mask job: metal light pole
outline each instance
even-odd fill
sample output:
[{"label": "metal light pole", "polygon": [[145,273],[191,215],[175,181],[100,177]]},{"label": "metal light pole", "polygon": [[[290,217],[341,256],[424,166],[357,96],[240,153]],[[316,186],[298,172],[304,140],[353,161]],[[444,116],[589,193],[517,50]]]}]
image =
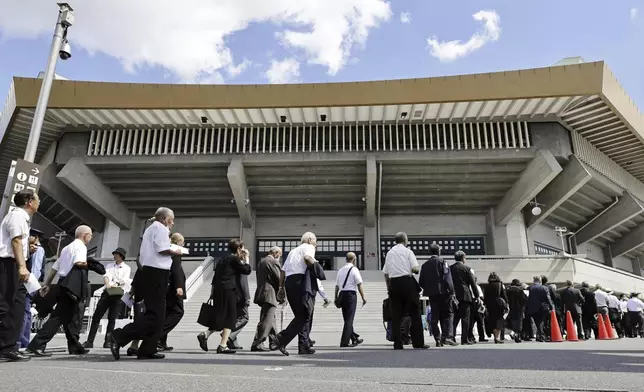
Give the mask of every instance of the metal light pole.
[{"label": "metal light pole", "polygon": [[59,8],[59,12],[50,53],[41,88],[39,97],[35,111],[28,142],[23,160],[34,163],[42,127],[44,120],[56,67],[58,56],[65,61],[72,56],[69,47],[67,39],[67,29],[73,24],[74,20],[73,10],[69,4],[65,3],[58,3]]}]

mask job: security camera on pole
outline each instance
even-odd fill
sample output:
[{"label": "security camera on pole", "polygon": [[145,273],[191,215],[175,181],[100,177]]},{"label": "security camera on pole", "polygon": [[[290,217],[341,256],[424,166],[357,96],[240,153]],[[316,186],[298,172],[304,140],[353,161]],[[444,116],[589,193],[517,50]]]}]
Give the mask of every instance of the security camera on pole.
[{"label": "security camera on pole", "polygon": [[35,111],[28,141],[23,160],[12,161],[4,193],[0,205],[0,219],[12,208],[13,195],[23,189],[28,188],[37,193],[39,188],[39,175],[41,170],[35,161],[41,131],[47,107],[58,56],[63,60],[71,58],[71,49],[67,39],[67,31],[74,21],[73,9],[66,3],[58,3],[59,13],[48,62],[43,79],[39,97]]},{"label": "security camera on pole", "polygon": [[49,58],[43,79],[39,97],[36,108],[24,157],[25,161],[34,163],[42,127],[47,107],[57,62],[59,55],[62,60],[68,60],[71,56],[71,51],[67,36],[68,28],[72,26],[74,19],[73,8],[67,3],[58,3],[59,9],[59,13],[53,39]]}]

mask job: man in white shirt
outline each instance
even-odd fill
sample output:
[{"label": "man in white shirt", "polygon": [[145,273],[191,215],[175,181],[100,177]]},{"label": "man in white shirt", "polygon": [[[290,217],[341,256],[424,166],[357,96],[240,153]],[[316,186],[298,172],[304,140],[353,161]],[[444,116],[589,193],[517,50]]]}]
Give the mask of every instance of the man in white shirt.
[{"label": "man in white shirt", "polygon": [[609,289],[606,289],[608,298],[607,301],[610,321],[617,334],[620,338],[623,337],[622,323],[621,321],[622,317],[620,307],[619,299],[615,296],[613,291]]},{"label": "man in white shirt", "polygon": [[395,237],[396,245],[387,252],[383,271],[388,289],[392,320],[392,337],[394,341],[394,349],[399,350],[403,349],[403,343],[401,337],[401,324],[403,316],[409,316],[411,320],[410,333],[413,347],[419,349],[426,349],[430,347],[425,345],[422,325],[419,294],[420,288],[413,275],[418,274],[420,269],[419,264],[412,250],[407,248],[408,240],[407,234],[403,232],[398,232]]},{"label": "man in white shirt", "polygon": [[627,303],[627,307],[630,325],[631,329],[630,333],[630,337],[637,337],[639,333],[640,337],[644,337],[642,333],[644,329],[642,324],[643,320],[644,304],[638,297],[638,293],[631,293],[631,297]]},{"label": "man in white shirt", "polygon": [[601,285],[598,284],[594,293],[597,306],[597,312],[601,314],[602,315],[608,315],[608,294],[604,291],[602,289]]},{"label": "man in white shirt", "polygon": [[140,247],[140,259],[141,269],[133,283],[135,294],[137,301],[143,301],[145,305],[145,312],[141,317],[137,317],[134,322],[127,325],[122,329],[115,329],[109,338],[110,349],[115,360],[120,360],[119,350],[134,340],[143,340],[137,352],[137,359],[164,359],[164,355],[157,352],[159,340],[162,336],[165,319],[165,299],[168,286],[173,254],[181,256],[181,250],[172,248],[170,238],[170,230],[174,224],[174,214],[171,209],[164,207],[159,207],[154,216],[154,222],[145,230]]},{"label": "man in white shirt", "polygon": [[366,304],[363,288],[363,280],[359,271],[355,265],[356,261],[356,256],[353,252],[349,252],[346,256],[346,264],[338,271],[336,280],[335,295],[336,301],[340,302],[344,323],[343,329],[340,342],[340,347],[355,347],[363,342],[355,332],[353,326],[357,305],[357,299],[356,292],[359,291],[362,299],[362,307]]},{"label": "man in white shirt", "polygon": [[100,322],[105,313],[108,312],[108,321],[103,348],[110,348],[109,343],[109,334],[113,333],[116,319],[119,315],[122,305],[121,298],[125,292],[130,292],[131,274],[131,267],[124,262],[126,257],[126,250],[120,247],[112,252],[114,262],[107,265],[105,274],[103,278],[104,282],[104,286],[98,290],[94,295],[101,295],[94,312],[87,340],[83,345],[86,348],[93,348],[93,344],[97,333]]},{"label": "man in white shirt", "polygon": [[0,358],[6,359],[10,361],[23,361],[30,358],[22,354],[16,349],[16,344],[19,338],[24,320],[26,290],[24,284],[29,278],[30,274],[27,268],[29,229],[31,218],[38,209],[39,205],[39,197],[31,190],[25,189],[15,194],[13,201],[17,208],[7,214],[0,225]]},{"label": "man in white shirt", "polygon": [[315,253],[317,240],[315,234],[307,231],[301,238],[301,245],[290,251],[282,267],[278,299],[286,297],[293,313],[294,318],[285,329],[278,334],[276,338],[270,345],[271,350],[279,350],[285,355],[289,355],[285,347],[298,335],[299,354],[312,354],[316,351],[311,349],[309,338],[313,304],[314,300],[303,295],[305,275],[307,268],[315,263]]},{"label": "man in white shirt", "polygon": [[82,293],[83,287],[87,285],[87,245],[92,239],[92,230],[88,226],[82,225],[75,230],[75,240],[63,249],[48,275],[41,290],[43,297],[49,291],[49,287],[55,276],[59,277],[58,285],[60,289],[55,308],[47,321],[28,345],[26,353],[41,357],[47,357],[52,355],[43,351],[46,344],[52,339],[63,325],[70,354],[84,354],[88,352],[78,341],[76,335],[70,331],[70,325],[73,324],[79,310],[79,301],[83,297]]}]

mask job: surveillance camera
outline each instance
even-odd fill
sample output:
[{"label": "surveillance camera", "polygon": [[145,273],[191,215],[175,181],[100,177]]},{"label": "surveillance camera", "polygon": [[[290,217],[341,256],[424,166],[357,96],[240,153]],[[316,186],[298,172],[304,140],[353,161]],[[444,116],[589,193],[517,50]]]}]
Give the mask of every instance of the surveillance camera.
[{"label": "surveillance camera", "polygon": [[70,42],[64,41],[59,51],[59,56],[61,60],[67,60],[72,57],[71,51],[71,47],[69,43]]}]

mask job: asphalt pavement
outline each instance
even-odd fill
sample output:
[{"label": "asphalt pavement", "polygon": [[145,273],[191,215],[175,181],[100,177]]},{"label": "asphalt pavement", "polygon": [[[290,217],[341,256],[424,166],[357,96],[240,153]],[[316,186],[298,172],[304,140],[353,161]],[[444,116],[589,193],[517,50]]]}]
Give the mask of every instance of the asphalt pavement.
[{"label": "asphalt pavement", "polygon": [[[511,391],[644,391],[644,339],[553,343],[480,343],[474,346],[437,348],[422,351],[410,349],[395,351],[388,345],[366,343],[356,348],[340,349],[336,344],[337,336],[315,334],[317,354],[309,356],[299,356],[295,347],[290,348],[291,356],[286,357],[276,352],[259,354],[242,351],[234,355],[219,355],[212,351],[207,353],[200,350],[194,335],[171,336],[169,343],[176,348],[162,360],[141,360],[125,357],[125,348],[121,360],[116,363],[107,349],[94,349],[87,356],[71,356],[64,352],[55,352],[52,357],[44,359],[35,358],[26,363],[0,363],[0,391],[29,392],[44,387],[48,391],[66,391],[107,390],[114,392],[145,391],[259,391],[300,392],[365,390],[369,392],[394,391],[475,391],[488,390]],[[65,346],[64,338],[59,335],[48,345],[51,350]],[[216,348],[217,334],[210,338],[211,348]],[[248,344],[250,335],[246,333],[241,343]]]}]

